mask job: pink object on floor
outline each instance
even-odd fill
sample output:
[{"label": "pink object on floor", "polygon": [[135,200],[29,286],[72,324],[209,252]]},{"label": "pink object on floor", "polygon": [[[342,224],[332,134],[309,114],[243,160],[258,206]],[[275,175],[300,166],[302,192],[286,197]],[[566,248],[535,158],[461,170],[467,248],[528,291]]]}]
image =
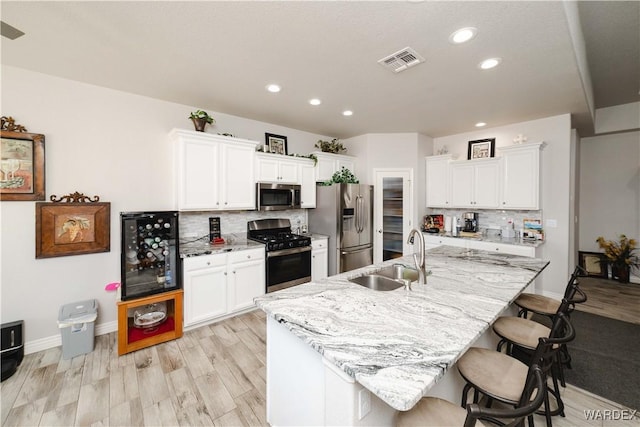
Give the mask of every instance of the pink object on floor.
[{"label": "pink object on floor", "polygon": [[113,282],[106,285],[105,288],[106,291],[113,291],[117,290],[120,286],[121,284],[118,282]]}]

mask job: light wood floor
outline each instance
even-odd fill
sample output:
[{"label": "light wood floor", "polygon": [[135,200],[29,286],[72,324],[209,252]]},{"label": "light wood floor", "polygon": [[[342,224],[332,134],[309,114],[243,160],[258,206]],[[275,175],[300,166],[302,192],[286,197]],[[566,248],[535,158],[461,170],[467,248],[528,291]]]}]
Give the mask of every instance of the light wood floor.
[{"label": "light wood floor", "polygon": [[587,295],[587,302],[577,305],[576,309],[598,315],[636,324],[640,324],[640,284],[622,284],[615,281],[588,277],[579,279],[580,287]]},{"label": "light wood floor", "polygon": [[[258,310],[190,331],[180,339],[118,357],[115,333],[96,337],[93,353],[62,361],[60,347],[26,356],[17,373],[1,384],[2,426],[70,426],[74,425],[115,426],[174,426],[178,425],[255,426],[266,425],[265,315]],[[609,421],[600,419],[587,421],[584,410],[616,411],[626,409],[568,385],[563,391],[567,418],[554,417],[554,426],[640,426],[640,419]],[[540,427],[545,424],[540,417],[536,422]]]}]

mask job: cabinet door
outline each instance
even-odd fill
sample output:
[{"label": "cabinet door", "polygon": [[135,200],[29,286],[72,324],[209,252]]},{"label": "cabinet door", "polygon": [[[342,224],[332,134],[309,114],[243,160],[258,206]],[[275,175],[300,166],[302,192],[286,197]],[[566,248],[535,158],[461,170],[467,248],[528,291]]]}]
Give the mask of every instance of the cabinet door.
[{"label": "cabinet door", "polygon": [[235,311],[254,306],[253,299],[264,294],[266,289],[265,272],[265,256],[264,249],[260,249],[247,251],[240,251],[232,256],[231,255],[228,269],[229,277],[228,290],[230,311]]},{"label": "cabinet door", "polygon": [[474,195],[473,191],[474,179],[474,166],[467,164],[453,164],[451,167],[451,203],[453,207],[473,207]]},{"label": "cabinet door", "polygon": [[225,209],[243,209],[250,210],[255,209],[256,198],[255,194],[256,189],[253,171],[254,155],[254,148],[242,145],[222,144],[221,169],[221,174],[219,180],[221,191],[221,201],[220,208]]},{"label": "cabinet door", "polygon": [[355,162],[349,159],[342,158],[338,158],[336,164],[336,168],[334,172],[338,172],[341,171],[342,167],[346,168],[347,169],[355,175]]},{"label": "cabinet door", "polygon": [[317,159],[317,163],[315,168],[316,172],[316,181],[322,182],[331,180],[332,177],[336,169],[336,162],[334,159],[319,157]]},{"label": "cabinet door", "polygon": [[299,173],[301,188],[301,208],[316,208],[316,190],[315,169],[313,164],[299,164]]},{"label": "cabinet door", "polygon": [[539,210],[539,151],[538,147],[534,147],[533,149],[504,153],[502,160],[503,164],[503,186],[502,207],[508,209]]},{"label": "cabinet door", "polygon": [[499,161],[497,160],[488,160],[474,165],[474,195],[472,205],[475,208],[495,208],[499,207],[499,203],[500,195],[499,191],[500,185],[500,174]]},{"label": "cabinet door", "polygon": [[426,207],[450,207],[449,198],[449,158],[440,158],[436,159],[426,158]]},{"label": "cabinet door", "polygon": [[314,240],[312,243],[312,262],[311,271],[312,281],[322,280],[328,276],[328,246],[327,248],[328,240],[326,239],[322,239],[320,240]]},{"label": "cabinet door", "polygon": [[177,174],[178,180],[177,191],[178,209],[184,210],[205,209],[216,209],[220,207],[218,184],[219,166],[218,168],[219,146],[216,142],[180,140],[178,144],[178,170]]},{"label": "cabinet door", "polygon": [[258,182],[279,182],[279,163],[276,159],[258,157],[256,160],[256,178]]},{"label": "cabinet door", "polygon": [[279,163],[279,182],[284,183],[297,184],[299,183],[298,170],[299,162],[282,160]]},{"label": "cabinet door", "polygon": [[227,280],[226,255],[210,256],[206,260],[197,260],[197,262],[207,261],[208,265],[193,269],[185,260],[184,284],[184,325],[188,326],[205,321],[209,320],[227,313]]}]

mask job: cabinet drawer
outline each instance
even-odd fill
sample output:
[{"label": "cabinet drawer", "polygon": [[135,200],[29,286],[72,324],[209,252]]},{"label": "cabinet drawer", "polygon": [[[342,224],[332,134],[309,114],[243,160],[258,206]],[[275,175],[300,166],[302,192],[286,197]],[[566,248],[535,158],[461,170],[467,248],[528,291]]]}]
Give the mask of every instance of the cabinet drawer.
[{"label": "cabinet drawer", "polygon": [[183,268],[184,272],[194,271],[196,270],[218,266],[222,266],[226,264],[227,260],[227,254],[220,254],[218,255],[207,255],[192,257],[185,258],[183,262]]},{"label": "cabinet drawer", "polygon": [[320,239],[318,240],[312,240],[311,245],[313,249],[327,248],[328,244],[328,239]]},{"label": "cabinet drawer", "polygon": [[238,251],[235,251],[228,254],[230,263],[233,263],[252,260],[257,260],[261,259],[265,257],[265,250],[263,246],[258,248]]}]

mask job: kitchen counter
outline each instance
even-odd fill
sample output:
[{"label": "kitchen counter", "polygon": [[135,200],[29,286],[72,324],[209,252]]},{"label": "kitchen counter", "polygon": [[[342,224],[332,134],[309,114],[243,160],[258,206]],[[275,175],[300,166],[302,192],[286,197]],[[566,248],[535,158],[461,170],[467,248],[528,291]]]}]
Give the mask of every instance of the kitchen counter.
[{"label": "kitchen counter", "polygon": [[427,250],[426,264],[431,273],[427,285],[413,284],[411,292],[401,288],[388,292],[372,291],[347,280],[399,262],[413,266],[412,256],[403,257],[266,295],[255,299],[257,306],[266,312],[271,324],[284,328],[320,355],[327,362],[370,391],[394,410],[407,410],[413,407],[459,358],[491,325],[548,264],[545,260],[446,246]]},{"label": "kitchen counter", "polygon": [[441,237],[478,241],[490,243],[498,243],[503,244],[523,246],[536,248],[542,245],[545,241],[539,240],[515,238],[504,238],[499,235],[492,235],[486,236],[479,232],[476,236],[453,236],[450,232],[442,233],[431,233],[423,232],[424,236]]},{"label": "kitchen counter", "polygon": [[246,239],[246,233],[231,233],[233,234],[223,235],[226,243],[214,245],[210,243],[207,236],[204,238],[196,240],[190,240],[184,239],[180,241],[180,257],[183,258],[203,255],[214,254],[250,249],[262,246],[264,247],[263,243],[253,241]]}]

